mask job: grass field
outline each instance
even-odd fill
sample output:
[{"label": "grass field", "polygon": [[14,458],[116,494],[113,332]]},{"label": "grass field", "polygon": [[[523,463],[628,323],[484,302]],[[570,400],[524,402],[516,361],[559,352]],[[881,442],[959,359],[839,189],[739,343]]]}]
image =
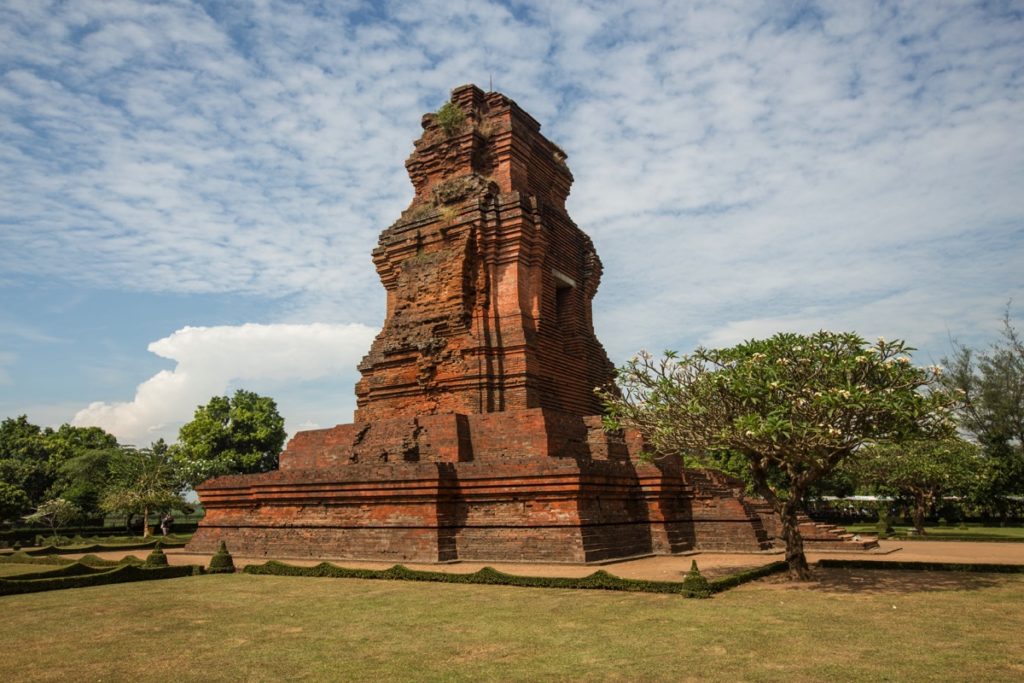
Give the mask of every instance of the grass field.
[{"label": "grass field", "polygon": [[1024,677],[1024,651],[1019,645],[1024,626],[1024,576],[918,572],[820,570],[820,582],[793,587],[780,579],[752,583],[707,600],[686,600],[676,596],[589,591],[238,575],[199,577],[5,597],[0,632],[0,655],[7,680],[258,681],[299,680],[522,680],[905,681],[956,680],[1016,681]]},{"label": "grass field", "polygon": [[[971,525],[965,530],[957,527],[935,526],[925,526],[926,535],[922,538],[934,540],[1013,540],[1024,541],[1024,527],[1007,527]],[[877,532],[877,526],[873,524],[861,524],[843,525],[850,533],[864,533],[873,534]],[[899,536],[907,536],[914,527],[903,525],[893,525],[894,529]]]}]

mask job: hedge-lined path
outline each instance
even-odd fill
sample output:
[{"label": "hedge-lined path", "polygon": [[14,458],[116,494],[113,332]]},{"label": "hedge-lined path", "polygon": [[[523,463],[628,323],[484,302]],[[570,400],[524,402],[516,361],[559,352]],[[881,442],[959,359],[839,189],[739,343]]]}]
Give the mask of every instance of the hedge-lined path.
[{"label": "hedge-lined path", "polygon": [[[328,559],[338,565],[352,568],[385,569],[399,563],[412,569],[460,573],[473,573],[486,566],[513,575],[580,578],[601,569],[621,578],[666,581],[677,581],[689,569],[692,560],[696,560],[702,572],[711,580],[783,559],[780,552],[743,554],[705,552],[674,556],[656,556],[610,563],[598,566],[548,563],[464,562],[448,564],[367,561]],[[893,561],[1024,564],[1024,544],[973,542],[916,541],[906,542],[881,540],[878,552],[812,552],[807,555],[811,563],[823,558],[864,559],[880,562]],[[180,549],[165,549],[169,562],[174,565],[197,564],[208,565],[211,555],[187,553]],[[235,555],[234,562],[239,569],[249,564],[261,564],[270,559],[279,559],[293,565],[314,566],[323,560],[317,559],[270,558],[249,558]],[[94,554],[105,559],[118,559],[130,554],[144,559],[144,551],[111,551]],[[64,555],[70,559],[77,559],[79,555]]]}]

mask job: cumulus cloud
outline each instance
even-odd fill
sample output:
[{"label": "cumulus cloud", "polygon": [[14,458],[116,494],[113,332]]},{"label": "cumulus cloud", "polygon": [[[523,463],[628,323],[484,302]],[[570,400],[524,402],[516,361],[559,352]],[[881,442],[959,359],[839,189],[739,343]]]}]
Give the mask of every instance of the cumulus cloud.
[{"label": "cumulus cloud", "polygon": [[[174,369],[161,371],[138,386],[134,399],[126,402],[95,402],[76,413],[72,423],[81,426],[99,426],[114,434],[122,442],[146,444],[160,436],[173,436],[178,426],[190,419],[197,405],[205,404],[211,396],[225,393],[229,387],[241,383],[293,382],[351,375],[360,358],[367,350],[376,331],[362,324],[335,325],[319,324],[247,324],[239,326],[186,327],[148,345],[149,352],[176,362]],[[279,409],[287,416],[289,406],[279,404]],[[350,387],[344,387],[344,393],[350,393]]]}]

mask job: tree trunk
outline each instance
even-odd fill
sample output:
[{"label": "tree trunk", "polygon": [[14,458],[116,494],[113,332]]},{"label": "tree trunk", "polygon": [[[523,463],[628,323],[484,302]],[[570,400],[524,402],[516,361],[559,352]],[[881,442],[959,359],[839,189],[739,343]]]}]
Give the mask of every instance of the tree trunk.
[{"label": "tree trunk", "polygon": [[798,528],[797,518],[799,507],[803,500],[803,491],[797,487],[790,491],[790,496],[785,500],[780,499],[769,484],[763,470],[754,466],[752,461],[750,470],[754,481],[755,491],[771,505],[774,512],[781,517],[781,534],[786,546],[786,561],[789,567],[788,572],[791,580],[810,580],[811,576],[804,552],[803,540]]},{"label": "tree trunk", "polygon": [[798,528],[798,511],[796,503],[792,501],[785,501],[778,510],[781,520],[781,533],[786,545],[786,551],[785,555],[790,579],[805,581],[811,578],[810,572],[804,551],[803,540]]},{"label": "tree trunk", "polygon": [[928,496],[922,492],[915,494],[915,503],[913,513],[913,521],[916,532],[921,535],[925,535],[924,522],[927,510],[928,502]]},{"label": "tree trunk", "polygon": [[148,522],[149,518],[149,511],[148,507],[144,507],[143,512],[143,529],[142,536],[144,540],[150,535]]}]

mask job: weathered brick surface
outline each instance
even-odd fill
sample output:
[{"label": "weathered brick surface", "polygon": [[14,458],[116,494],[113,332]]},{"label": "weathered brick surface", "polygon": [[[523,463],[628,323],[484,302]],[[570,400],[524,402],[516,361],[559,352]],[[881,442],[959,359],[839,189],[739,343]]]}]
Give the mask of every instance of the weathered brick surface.
[{"label": "weathered brick surface", "polygon": [[382,234],[372,257],[387,292],[387,313],[384,327],[359,367],[363,376],[357,386],[357,422],[441,413],[471,414],[542,407],[583,415],[601,412],[592,388],[611,381],[613,368],[592,329],[591,302],[601,278],[601,265],[590,239],[570,220],[564,205],[572,180],[563,152],[539,133],[540,125],[508,98],[467,86],[454,90],[452,99],[466,115],[464,127],[448,136],[429,113],[423,120],[424,132],[406,163],[416,194],[408,210]]},{"label": "weathered brick surface", "polygon": [[591,305],[601,277],[601,265],[590,239],[571,221],[564,207],[572,181],[563,152],[539,133],[540,125],[505,96],[464,85],[451,96],[467,117],[464,127],[447,134],[429,113],[423,120],[423,132],[406,164],[416,194],[409,208],[381,236],[372,258],[388,296],[385,325],[360,365],[355,423],[296,434],[281,455],[279,471],[258,475],[223,477],[202,484],[198,490],[207,514],[188,548],[209,552],[223,539],[235,553],[282,557],[338,557],[428,561],[483,559],[582,562],[701,548],[757,551],[767,544],[758,519],[733,490],[701,474],[682,470],[677,461],[641,462],[643,443],[637,434],[605,434],[594,388],[612,381],[613,368],[593,331]]}]

